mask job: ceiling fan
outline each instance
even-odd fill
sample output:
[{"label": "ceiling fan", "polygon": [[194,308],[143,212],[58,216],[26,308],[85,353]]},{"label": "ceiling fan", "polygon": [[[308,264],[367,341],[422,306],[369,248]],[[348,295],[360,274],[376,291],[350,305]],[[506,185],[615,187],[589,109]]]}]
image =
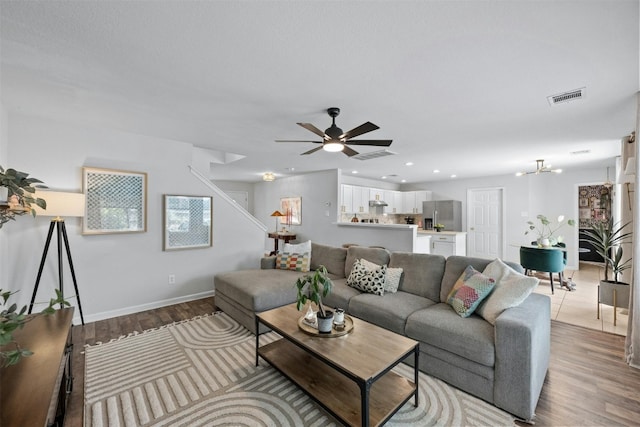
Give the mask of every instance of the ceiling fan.
[{"label": "ceiling fan", "polygon": [[340,109],[336,107],[327,108],[327,112],[332,119],[332,125],[323,132],[312,124],[308,123],[296,123],[300,126],[308,130],[321,137],[323,141],[299,140],[276,140],[275,142],[315,143],[321,145],[301,154],[306,155],[311,154],[321,149],[331,152],[337,152],[341,151],[346,155],[350,157],[358,154],[358,152],[347,146],[349,145],[390,146],[393,140],[350,140],[353,138],[368,132],[379,129],[379,127],[371,122],[367,122],[347,132],[343,132],[335,123],[335,118],[340,114]]}]

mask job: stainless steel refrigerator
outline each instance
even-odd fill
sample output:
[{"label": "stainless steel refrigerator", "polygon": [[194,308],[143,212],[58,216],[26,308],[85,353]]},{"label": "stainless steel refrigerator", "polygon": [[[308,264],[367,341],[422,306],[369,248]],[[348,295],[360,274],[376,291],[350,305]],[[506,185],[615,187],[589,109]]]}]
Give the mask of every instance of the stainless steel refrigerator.
[{"label": "stainless steel refrigerator", "polygon": [[432,229],[439,223],[445,226],[444,230],[449,231],[462,231],[461,201],[453,200],[439,200],[437,201],[427,201],[423,202],[423,212],[424,220],[423,225],[424,229]]}]

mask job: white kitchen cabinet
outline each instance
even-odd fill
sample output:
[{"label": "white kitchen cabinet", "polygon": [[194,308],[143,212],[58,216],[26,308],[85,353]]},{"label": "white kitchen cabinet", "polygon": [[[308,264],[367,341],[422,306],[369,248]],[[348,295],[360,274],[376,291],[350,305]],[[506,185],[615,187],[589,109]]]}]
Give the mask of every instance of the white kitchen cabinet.
[{"label": "white kitchen cabinet", "polygon": [[436,232],[430,233],[431,237],[431,253],[442,255],[446,257],[456,255],[466,256],[466,233],[439,233]]},{"label": "white kitchen cabinet", "polygon": [[384,207],[384,213],[390,214],[394,214],[401,213],[402,207],[402,192],[393,190],[385,190],[383,196],[383,200],[389,205]]},{"label": "white kitchen cabinet", "polygon": [[410,191],[402,192],[403,202],[403,211],[400,213],[413,214],[422,214],[422,202],[426,201],[431,200],[431,191],[421,190],[417,191]]},{"label": "white kitchen cabinet", "polygon": [[386,201],[384,198],[384,191],[381,189],[374,188],[370,188],[369,191],[369,200]]},{"label": "white kitchen cabinet", "polygon": [[369,188],[367,187],[353,186],[353,213],[362,213],[369,212]]},{"label": "white kitchen cabinet", "polygon": [[414,248],[413,252],[416,253],[431,254],[431,241],[432,235],[417,234],[414,244]]},{"label": "white kitchen cabinet", "polygon": [[353,186],[344,184],[341,187],[341,210],[340,208],[341,213],[355,213],[353,205]]}]

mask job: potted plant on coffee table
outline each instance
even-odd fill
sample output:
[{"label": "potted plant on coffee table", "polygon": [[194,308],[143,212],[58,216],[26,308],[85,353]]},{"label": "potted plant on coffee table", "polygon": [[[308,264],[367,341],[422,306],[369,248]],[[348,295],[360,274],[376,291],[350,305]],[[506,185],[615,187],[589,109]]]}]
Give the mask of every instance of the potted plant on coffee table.
[{"label": "potted plant on coffee table", "polygon": [[[616,307],[620,306],[625,307],[629,305],[629,292],[630,288],[628,283],[621,282],[619,279],[625,270],[631,267],[631,258],[624,260],[624,254],[622,244],[628,242],[632,235],[632,232],[625,232],[625,228],[631,223],[622,224],[616,223],[611,218],[605,221],[595,223],[591,229],[584,232],[585,238],[580,240],[588,242],[593,246],[596,253],[602,257],[604,261],[604,279],[600,281],[599,292],[599,303],[605,304]],[[609,271],[613,272],[613,280],[609,280]]]},{"label": "potted plant on coffee table", "polygon": [[318,308],[317,317],[317,325],[319,333],[330,333],[333,321],[333,311],[325,309],[322,303],[322,298],[328,296],[331,291],[333,285],[325,266],[321,265],[311,274],[305,275],[297,279],[296,283],[297,293],[297,309],[300,310],[305,306],[308,301],[314,302]]}]

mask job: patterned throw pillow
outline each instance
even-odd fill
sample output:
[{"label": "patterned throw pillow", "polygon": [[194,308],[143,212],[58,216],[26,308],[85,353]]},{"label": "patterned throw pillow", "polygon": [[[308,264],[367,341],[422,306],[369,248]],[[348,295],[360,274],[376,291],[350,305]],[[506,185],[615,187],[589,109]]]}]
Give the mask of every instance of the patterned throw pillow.
[{"label": "patterned throw pillow", "polygon": [[[400,283],[401,277],[403,270],[402,268],[395,268],[387,267],[386,271],[384,287],[384,292],[394,293],[397,292]],[[359,260],[365,267],[369,271],[374,271],[380,268],[381,266],[363,258]]]},{"label": "patterned throw pillow", "polygon": [[384,288],[385,292],[393,293],[397,292],[400,283],[403,270],[402,268],[398,268],[388,267],[387,269]]},{"label": "patterned throw pillow", "polygon": [[290,270],[304,272],[309,272],[310,258],[309,254],[305,253],[301,254],[284,252],[285,253],[277,254],[276,259],[276,263],[275,268],[277,269]]},{"label": "patterned throw pillow", "polygon": [[381,266],[377,269],[372,271],[368,270],[360,258],[354,262],[352,270],[346,283],[347,285],[364,292],[371,293],[382,296],[384,293],[384,287],[386,272],[386,266]]},{"label": "patterned throw pillow", "polygon": [[475,270],[472,266],[468,266],[460,277],[456,282],[447,299],[447,303],[462,317],[467,317],[471,315],[482,300],[490,294],[496,284],[495,280]]}]

